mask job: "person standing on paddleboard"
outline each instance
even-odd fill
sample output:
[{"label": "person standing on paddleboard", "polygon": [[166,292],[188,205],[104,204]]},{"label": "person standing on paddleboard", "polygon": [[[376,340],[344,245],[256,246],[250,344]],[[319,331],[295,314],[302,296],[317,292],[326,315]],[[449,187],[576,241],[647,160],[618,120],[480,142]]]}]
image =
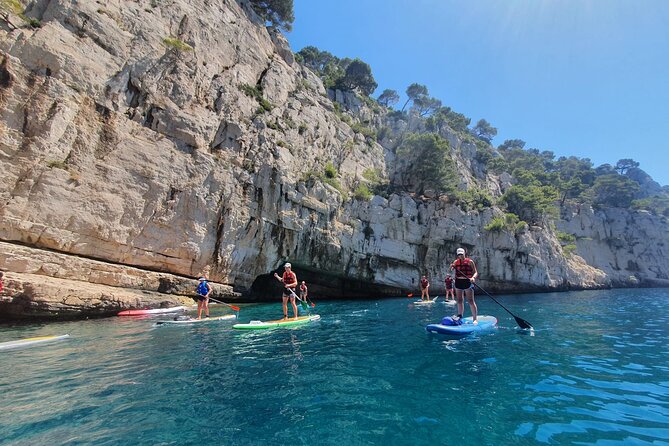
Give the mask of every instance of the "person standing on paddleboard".
[{"label": "person standing on paddleboard", "polygon": [[299,287],[300,295],[301,302],[304,309],[307,310],[308,308],[307,300],[308,294],[308,288],[305,282],[306,281],[302,281]]},{"label": "person standing on paddleboard", "polygon": [[196,292],[197,294],[195,300],[197,301],[198,309],[198,315],[197,319],[201,319],[203,308],[205,311],[205,317],[208,318],[209,316],[209,308],[208,304],[209,300],[209,296],[212,292],[212,288],[205,277],[203,276],[199,278],[199,283]]},{"label": "person standing on paddleboard", "polygon": [[452,299],[456,299],[455,298],[453,287],[453,280],[450,274],[448,274],[445,279],[445,286],[446,300],[448,300],[450,295],[451,300]]},{"label": "person standing on paddleboard", "polygon": [[421,290],[421,301],[426,300],[430,301],[429,292],[429,282],[425,275],[421,278],[420,284]]},{"label": "person standing on paddleboard", "polygon": [[450,269],[455,271],[455,289],[458,312],[452,319],[459,321],[463,317],[464,311],[464,304],[463,295],[466,296],[472,313],[473,323],[478,325],[477,316],[477,306],[474,299],[474,283],[479,274],[473,260],[465,256],[465,250],[459,247],[456,252],[458,258],[451,264]]},{"label": "person standing on paddleboard", "polygon": [[290,300],[294,313],[295,320],[298,318],[298,312],[295,300],[295,290],[298,284],[297,278],[294,272],[292,272],[290,263],[286,263],[284,266],[284,272],[282,277],[279,277],[277,273],[274,273],[275,278],[284,284],[284,288],[282,298],[282,303],[284,319],[288,319],[287,301]]}]

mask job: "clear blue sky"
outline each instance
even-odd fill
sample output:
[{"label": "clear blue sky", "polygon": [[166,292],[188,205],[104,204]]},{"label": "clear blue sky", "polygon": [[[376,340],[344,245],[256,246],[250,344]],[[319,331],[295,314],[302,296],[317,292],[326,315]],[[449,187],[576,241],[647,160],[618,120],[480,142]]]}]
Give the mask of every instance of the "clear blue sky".
[{"label": "clear blue sky", "polygon": [[669,0],[295,0],[295,20],[292,33],[286,34],[294,51],[312,45],[341,57],[360,58],[370,64],[379,86],[373,97],[388,87],[403,94],[407,86],[415,82],[427,85],[431,95],[442,100],[443,104],[471,118],[474,123],[483,117],[499,130],[493,144],[498,145],[506,139],[518,138],[527,142],[526,148],[555,151],[556,156],[574,156],[591,159],[595,166],[605,163],[615,164],[621,158],[632,158],[661,185],[669,185],[669,145],[666,138],[669,131]]}]

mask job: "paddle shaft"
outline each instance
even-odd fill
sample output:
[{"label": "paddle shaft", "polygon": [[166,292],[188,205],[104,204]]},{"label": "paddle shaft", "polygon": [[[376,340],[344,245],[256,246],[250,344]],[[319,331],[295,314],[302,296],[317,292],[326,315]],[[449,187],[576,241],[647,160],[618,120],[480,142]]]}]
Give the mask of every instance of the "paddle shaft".
[{"label": "paddle shaft", "polygon": [[[521,328],[526,329],[533,329],[533,327],[530,323],[519,317],[515,315],[503,305],[499,302],[489,293],[484,289],[478,285],[474,280],[472,284],[476,287],[483,292],[512,316],[513,316],[516,321]],[[461,275],[460,279],[461,278],[465,278],[470,279],[463,274],[457,267],[454,267],[455,271]],[[456,273],[456,278],[458,278],[457,275]]]},{"label": "paddle shaft", "polygon": [[239,311],[240,309],[240,307],[229,304],[215,299],[209,297],[208,299],[218,303],[223,304],[228,306],[235,311]]},{"label": "paddle shaft", "polygon": [[[294,297],[301,302],[305,303],[305,304],[309,305],[309,303],[305,300],[304,300],[297,296],[297,294],[290,288],[285,288],[289,290],[293,297]],[[312,301],[310,306],[315,307],[315,305]]]}]

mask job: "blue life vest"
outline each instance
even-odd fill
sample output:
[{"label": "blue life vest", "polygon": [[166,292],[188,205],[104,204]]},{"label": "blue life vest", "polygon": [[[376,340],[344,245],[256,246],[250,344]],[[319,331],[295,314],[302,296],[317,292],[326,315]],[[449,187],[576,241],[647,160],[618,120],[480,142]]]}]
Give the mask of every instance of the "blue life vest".
[{"label": "blue life vest", "polygon": [[209,291],[207,283],[209,282],[205,281],[201,281],[198,285],[196,292],[200,295],[202,296],[206,296]]}]

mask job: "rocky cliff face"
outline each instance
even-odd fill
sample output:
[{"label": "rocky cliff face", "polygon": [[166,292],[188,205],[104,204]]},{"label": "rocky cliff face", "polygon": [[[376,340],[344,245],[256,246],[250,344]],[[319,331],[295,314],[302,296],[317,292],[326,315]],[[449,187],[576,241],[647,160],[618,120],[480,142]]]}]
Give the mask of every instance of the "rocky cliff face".
[{"label": "rocky cliff face", "polygon": [[[83,291],[91,282],[118,292],[181,292],[195,283],[190,278],[205,273],[220,284],[218,291],[229,300],[254,289],[256,298],[267,298],[269,273],[287,259],[325,296],[393,295],[413,287],[421,273],[428,273],[440,284],[457,246],[466,246],[481,268],[484,285],[503,290],[586,288],[638,282],[648,284],[667,279],[669,268],[661,245],[667,238],[667,223],[648,215],[600,213],[582,209],[557,225],[579,236],[577,255],[565,256],[553,231],[534,227],[518,234],[490,233],[482,229],[498,211],[464,212],[445,197],[417,197],[403,194],[363,201],[351,199],[351,191],[369,169],[391,176],[397,172],[390,139],[385,148],[342,121],[341,107],[362,121],[376,119],[366,106],[349,94],[326,91],[315,74],[297,64],[283,36],[266,28],[245,1],[205,0],[75,2],[66,0],[32,0],[24,14],[41,22],[40,28],[16,27],[23,20],[14,16],[0,26],[0,207],[0,239],[4,240],[0,268],[23,275],[13,291],[23,305],[13,313],[29,313],[34,295],[58,295],[52,277],[77,283]],[[492,193],[500,194],[505,182],[477,171],[471,145],[448,133],[454,156],[463,170],[463,188],[478,175]],[[107,311],[156,301],[140,299],[104,307]],[[338,169],[337,181],[322,180],[327,162]],[[645,254],[642,265],[623,252],[631,249]],[[39,276],[48,281],[49,293],[39,291]],[[115,272],[101,275],[79,273],[104,270],[103,263]],[[50,314],[48,304],[39,313]]]}]

